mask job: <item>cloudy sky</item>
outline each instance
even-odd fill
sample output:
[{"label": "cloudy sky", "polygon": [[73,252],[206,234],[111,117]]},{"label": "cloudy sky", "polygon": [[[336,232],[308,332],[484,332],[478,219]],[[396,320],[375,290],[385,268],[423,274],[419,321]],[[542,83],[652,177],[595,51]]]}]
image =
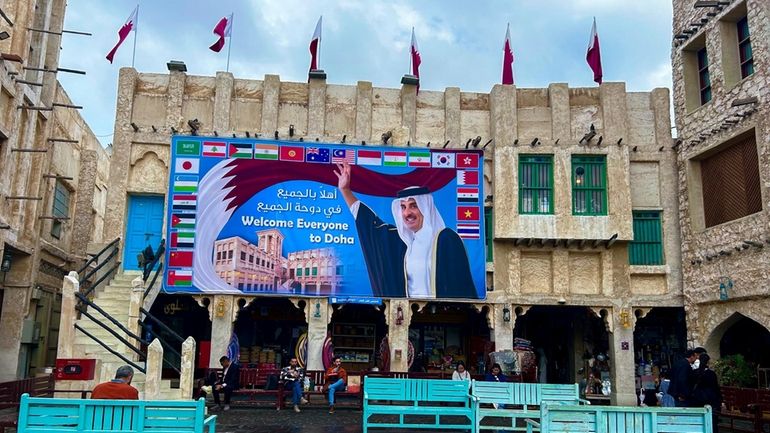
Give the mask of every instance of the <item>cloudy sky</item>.
[{"label": "cloudy sky", "polygon": [[[502,49],[506,26],[510,22],[517,87],[544,87],[553,82],[565,82],[574,87],[594,85],[585,57],[592,17],[596,17],[601,46],[605,81],[626,81],[628,91],[647,91],[657,87],[671,87],[670,56],[672,0],[517,0],[499,1],[419,0],[355,1],[259,0],[237,1],[170,0],[156,1],[143,0],[140,4],[135,67],[141,72],[166,72],[166,62],[172,59],[185,61],[190,75],[211,75],[226,69],[227,47],[217,54],[206,48],[217,39],[210,31],[222,16],[234,13],[230,70],[238,78],[262,79],[265,74],[277,74],[285,81],[306,81],[309,62],[308,44],[319,16],[324,15],[320,66],[326,71],[328,84],[353,84],[362,79],[381,87],[400,87],[400,77],[408,71],[410,31],[414,27],[422,56],[421,89],[436,90],[456,86],[465,91],[488,92],[501,78]],[[112,66],[104,57],[117,40],[117,31],[138,3],[127,0],[70,0],[67,8],[65,29],[92,32],[92,37],[64,35],[60,62],[61,67],[87,70],[87,76],[60,74],[60,78],[74,102],[85,106],[83,114],[104,145],[112,141],[118,68],[132,65],[133,34],[121,47]]]}]

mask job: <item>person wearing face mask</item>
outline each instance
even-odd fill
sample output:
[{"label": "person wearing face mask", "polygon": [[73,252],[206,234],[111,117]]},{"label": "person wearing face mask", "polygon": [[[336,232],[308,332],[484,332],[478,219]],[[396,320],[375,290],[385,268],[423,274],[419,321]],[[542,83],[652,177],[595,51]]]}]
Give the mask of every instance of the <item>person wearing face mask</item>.
[{"label": "person wearing face mask", "polygon": [[354,195],[351,188],[351,166],[346,162],[337,166],[338,188],[353,215],[374,296],[382,297],[437,298],[479,298],[472,278],[468,256],[462,240],[456,232],[446,226],[435,204],[428,188],[419,186],[408,187],[398,192],[390,207],[396,225],[386,223]]},{"label": "person wearing face mask", "polygon": [[710,369],[709,364],[710,358],[708,354],[702,353],[699,359],[699,368],[695,372],[695,379],[690,403],[692,407],[702,407],[708,405],[712,408],[713,425],[717,426],[722,403],[722,398],[717,376],[714,371]]}]

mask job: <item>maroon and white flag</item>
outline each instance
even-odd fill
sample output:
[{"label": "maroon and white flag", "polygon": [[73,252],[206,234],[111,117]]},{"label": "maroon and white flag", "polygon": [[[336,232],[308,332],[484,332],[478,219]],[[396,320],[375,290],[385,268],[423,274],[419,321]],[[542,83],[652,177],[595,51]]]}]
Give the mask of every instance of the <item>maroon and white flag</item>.
[{"label": "maroon and white flag", "polygon": [[594,81],[600,85],[602,82],[602,70],[600,48],[598,34],[596,28],[596,21],[594,17],[586,58],[587,62],[594,74]]},{"label": "maroon and white flag", "polygon": [[112,64],[115,53],[128,36],[131,31],[135,31],[136,29],[138,14],[138,4],[137,6],[128,18],[124,25],[120,28],[118,32],[119,40],[109,53],[106,55],[106,59]]},{"label": "maroon and white flag", "polygon": [[231,36],[232,23],[233,19],[233,14],[229,14],[231,15],[221,18],[220,20],[216,25],[212,32],[220,38],[213,44],[208,48],[215,52],[220,52],[225,44],[225,38]]},{"label": "maroon and white flag", "polygon": [[[421,56],[420,52],[415,35],[414,28],[412,28],[411,43],[410,51],[412,68],[412,74],[419,79],[419,67],[421,63]],[[419,93],[419,82],[418,80],[417,90]]]},{"label": "maroon and white flag", "polygon": [[514,56],[512,46],[510,40],[510,25],[508,25],[505,38],[503,51],[504,51],[503,65],[502,78],[502,85],[514,85],[514,77],[513,68]]},{"label": "maroon and white flag", "polygon": [[320,59],[320,44],[322,29],[322,15],[318,21],[316,25],[314,33],[311,40],[309,48],[311,55],[310,71],[319,69]]}]

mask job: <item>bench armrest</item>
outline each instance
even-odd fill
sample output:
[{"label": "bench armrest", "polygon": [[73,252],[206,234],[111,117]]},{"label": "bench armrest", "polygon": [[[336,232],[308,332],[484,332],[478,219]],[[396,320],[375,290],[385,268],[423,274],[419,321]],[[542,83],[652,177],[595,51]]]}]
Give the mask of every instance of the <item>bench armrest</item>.
[{"label": "bench armrest", "polygon": [[587,405],[591,405],[591,403],[590,401],[585,399],[580,398],[579,397],[578,402]]},{"label": "bench armrest", "polygon": [[205,419],[203,423],[204,427],[208,427],[207,433],[215,433],[217,416],[216,415],[212,415]]},{"label": "bench armrest", "polygon": [[541,427],[540,423],[531,419],[527,418],[524,419],[524,420],[527,424],[532,426],[536,428],[540,428]]}]

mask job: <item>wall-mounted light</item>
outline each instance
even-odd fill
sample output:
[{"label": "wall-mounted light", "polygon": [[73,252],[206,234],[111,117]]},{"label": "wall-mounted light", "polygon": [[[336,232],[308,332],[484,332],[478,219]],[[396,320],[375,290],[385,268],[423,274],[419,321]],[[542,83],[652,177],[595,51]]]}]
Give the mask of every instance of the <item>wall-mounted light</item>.
[{"label": "wall-mounted light", "polygon": [[402,325],[404,321],[404,316],[402,307],[399,305],[397,308],[396,313],[396,317],[395,321],[396,325]]},{"label": "wall-mounted light", "polygon": [[575,169],[575,183],[576,185],[580,185],[582,184],[584,180],[585,170],[582,166],[580,166]]},{"label": "wall-mounted light", "polygon": [[511,321],[511,312],[510,310],[506,305],[503,309],[503,321],[507,323]]},{"label": "wall-mounted light", "polygon": [[620,323],[623,328],[630,328],[631,326],[630,313],[628,309],[622,309],[620,313]]},{"label": "wall-mounted light", "polygon": [[320,318],[321,316],[321,308],[320,301],[317,301],[315,305],[315,310],[313,316],[315,318]]},{"label": "wall-mounted light", "polygon": [[216,306],[215,311],[215,317],[220,318],[224,317],[225,313],[225,304],[224,299],[219,299]]},{"label": "wall-mounted light", "polygon": [[11,268],[12,260],[13,255],[8,252],[7,252],[3,254],[3,256],[2,261],[0,265],[0,271],[5,272],[9,272]]}]

